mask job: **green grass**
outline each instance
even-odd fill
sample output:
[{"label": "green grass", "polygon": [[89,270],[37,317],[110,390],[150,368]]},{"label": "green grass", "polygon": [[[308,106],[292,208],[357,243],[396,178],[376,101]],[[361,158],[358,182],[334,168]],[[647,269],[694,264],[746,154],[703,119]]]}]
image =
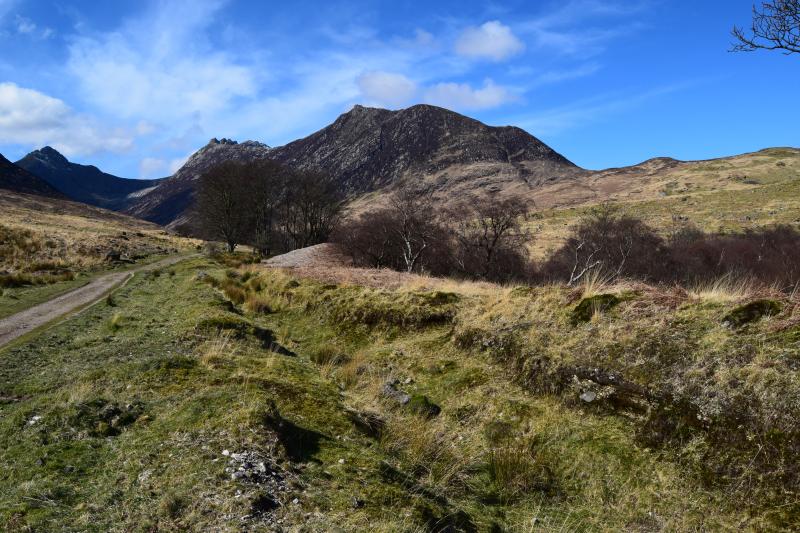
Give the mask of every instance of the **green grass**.
[{"label": "green grass", "polygon": [[107,267],[90,271],[75,273],[75,279],[42,285],[33,285],[11,288],[0,289],[0,318],[4,318],[50,300],[89,283],[93,278],[114,272],[123,272],[144,266],[164,259],[168,256],[160,255],[155,255],[143,259],[134,264],[125,264]]},{"label": "green grass", "polygon": [[1,319],[47,301],[86,284],[91,280],[91,276],[78,274],[74,280],[60,282],[47,285],[38,285],[14,288],[0,289],[0,317]]},{"label": "green grass", "polygon": [[[642,310],[639,297],[631,297],[584,324],[570,325],[571,308],[560,289],[504,290],[495,296],[337,287],[274,273],[231,272],[205,259],[191,259],[173,267],[174,275],[138,276],[114,295],[114,306],[100,304],[22,344],[0,353],[0,529],[77,531],[242,530],[244,517],[268,497],[280,501],[268,520],[282,520],[287,529],[363,531],[570,531],[771,529],[782,524],[755,500],[745,504],[734,485],[709,483],[692,461],[703,440],[693,440],[688,446],[643,444],[638,414],[575,402],[572,391],[543,392],[531,380],[535,352],[557,365],[586,360],[603,367],[634,357],[625,377],[642,381],[662,376],[670,361],[634,359],[648,345],[641,336],[657,309]],[[771,334],[760,325],[735,333],[719,330],[715,320],[734,306],[700,302],[672,311],[679,336],[665,344],[681,354],[688,345],[700,356],[737,358],[730,346],[758,342],[759,358],[796,357],[797,333]],[[223,450],[254,453],[284,478],[284,489],[232,480]],[[425,398],[442,411],[416,410],[382,394],[387,380],[413,398]],[[267,518],[244,521],[250,530],[271,531]],[[251,296],[270,312],[248,309]],[[514,345],[527,349],[519,359]]]}]

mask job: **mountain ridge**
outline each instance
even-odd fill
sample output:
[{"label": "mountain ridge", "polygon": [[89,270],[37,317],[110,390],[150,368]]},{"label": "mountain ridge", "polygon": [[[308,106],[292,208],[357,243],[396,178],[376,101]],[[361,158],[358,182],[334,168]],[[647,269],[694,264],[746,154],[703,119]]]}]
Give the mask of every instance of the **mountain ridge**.
[{"label": "mountain ridge", "polygon": [[67,199],[65,195],[44,180],[13,163],[0,154],[0,189],[8,190],[19,193],[32,194],[53,198],[62,198]]},{"label": "mountain ridge", "polygon": [[16,165],[37,176],[73,200],[95,206],[120,211],[132,201],[130,196],[157,185],[159,180],[126,179],[106,173],[93,165],[84,165],[71,162],[54,148],[46,146],[28,154],[17,162]]}]

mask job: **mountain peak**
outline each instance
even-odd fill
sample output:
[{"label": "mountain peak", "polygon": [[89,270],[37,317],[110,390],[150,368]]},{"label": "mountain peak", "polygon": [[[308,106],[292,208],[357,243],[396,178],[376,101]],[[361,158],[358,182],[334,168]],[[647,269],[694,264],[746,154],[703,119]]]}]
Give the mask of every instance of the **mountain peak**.
[{"label": "mountain peak", "polygon": [[50,146],[46,146],[38,150],[31,152],[26,158],[30,157],[38,159],[38,160],[55,167],[64,167],[70,164],[67,158],[58,151]]}]

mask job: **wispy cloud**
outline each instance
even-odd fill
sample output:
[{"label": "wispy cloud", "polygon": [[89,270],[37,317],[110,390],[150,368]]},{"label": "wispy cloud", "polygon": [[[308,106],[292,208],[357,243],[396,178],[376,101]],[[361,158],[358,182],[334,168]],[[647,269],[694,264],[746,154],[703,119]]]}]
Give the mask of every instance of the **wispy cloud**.
[{"label": "wispy cloud", "polygon": [[593,0],[570,0],[558,8],[539,17],[518,23],[516,27],[521,34],[530,36],[535,47],[566,55],[577,55],[588,57],[601,53],[611,40],[640,31],[643,26],[632,18],[651,6],[652,1],[648,0],[621,2]]},{"label": "wispy cloud", "polygon": [[579,101],[563,106],[553,108],[530,114],[514,117],[513,122],[528,130],[542,136],[555,136],[565,132],[614,115],[624,113],[642,106],[651,101],[685,89],[695,85],[694,81],[658,87],[638,93],[628,94],[606,94]]}]

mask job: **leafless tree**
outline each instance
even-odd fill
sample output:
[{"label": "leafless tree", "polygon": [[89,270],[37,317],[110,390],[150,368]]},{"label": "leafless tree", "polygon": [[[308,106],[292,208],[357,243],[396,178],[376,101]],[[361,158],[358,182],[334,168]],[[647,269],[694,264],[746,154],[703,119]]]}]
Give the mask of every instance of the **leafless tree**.
[{"label": "leafless tree", "polygon": [[340,220],[343,202],[337,183],[329,176],[313,172],[296,172],[289,177],[286,186],[286,193],[283,198],[281,208],[281,219],[282,229],[287,239],[287,248],[301,248],[321,243],[326,241]]},{"label": "leafless tree", "polygon": [[527,243],[531,238],[522,228],[521,223],[528,211],[529,204],[517,198],[498,199],[493,196],[484,196],[471,198],[450,211],[448,217],[456,242],[455,256],[454,260],[459,269],[465,274],[496,281],[503,281],[519,275],[527,261]]},{"label": "leafless tree", "polygon": [[250,222],[248,210],[246,206],[248,202],[247,193],[249,182],[249,173],[244,165],[234,162],[224,162],[212,168],[200,177],[196,199],[196,209],[203,233],[212,238],[220,239],[226,243],[229,252],[235,251],[236,247],[246,240],[248,228]]},{"label": "leafless tree", "polygon": [[782,51],[786,54],[800,53],[800,0],[776,0],[771,2],[762,2],[760,8],[753,5],[753,19],[749,32],[740,27],[733,27],[732,34],[737,41],[731,51],[778,50]]},{"label": "leafless tree", "polygon": [[399,242],[404,265],[407,272],[412,272],[418,267],[421,257],[432,244],[435,237],[437,228],[435,210],[429,193],[415,191],[407,186],[393,194],[389,201],[390,208],[394,223],[392,230]]},{"label": "leafless tree", "polygon": [[567,280],[569,284],[574,284],[592,271],[598,269],[610,278],[627,277],[648,280],[661,280],[670,274],[672,270],[669,249],[663,239],[652,229],[639,219],[621,213],[618,207],[611,204],[604,204],[593,209],[579,222],[563,247],[554,253],[543,267],[543,272],[546,277]]},{"label": "leafless tree", "polygon": [[274,249],[279,238],[278,233],[279,226],[278,209],[286,194],[286,190],[291,174],[286,168],[272,161],[260,161],[247,165],[248,171],[252,174],[251,179],[250,192],[248,196],[251,212],[250,238],[252,246],[263,255],[270,255]]}]

